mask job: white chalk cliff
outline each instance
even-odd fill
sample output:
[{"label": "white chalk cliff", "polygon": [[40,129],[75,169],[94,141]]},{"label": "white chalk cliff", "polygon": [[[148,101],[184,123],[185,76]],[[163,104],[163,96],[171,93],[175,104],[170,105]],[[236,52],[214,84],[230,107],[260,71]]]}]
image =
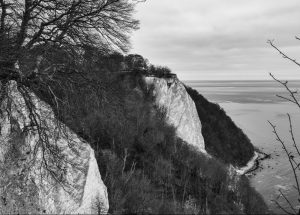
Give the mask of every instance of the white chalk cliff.
[{"label": "white chalk cliff", "polygon": [[0,213],[46,213],[59,214],[81,213],[94,214],[99,212],[103,213],[107,213],[109,207],[108,202],[107,190],[102,180],[94,154],[93,150],[90,146],[67,127],[55,119],[54,114],[50,106],[40,100],[32,93],[29,94],[36,108],[36,113],[39,117],[37,122],[42,129],[42,133],[34,127],[30,126],[30,117],[32,120],[29,109],[26,107],[24,98],[18,89],[16,82],[10,81],[7,86],[7,95],[1,103],[0,110],[0,207]]},{"label": "white chalk cliff", "polygon": [[201,132],[201,123],[197,112],[196,107],[194,102],[187,92],[183,84],[176,77],[168,78],[144,77],[146,83],[149,88],[153,90],[153,95],[155,98],[155,102],[159,109],[165,112],[166,116],[166,122],[175,127],[176,135],[187,143],[193,146],[198,150],[206,154],[204,139]]}]

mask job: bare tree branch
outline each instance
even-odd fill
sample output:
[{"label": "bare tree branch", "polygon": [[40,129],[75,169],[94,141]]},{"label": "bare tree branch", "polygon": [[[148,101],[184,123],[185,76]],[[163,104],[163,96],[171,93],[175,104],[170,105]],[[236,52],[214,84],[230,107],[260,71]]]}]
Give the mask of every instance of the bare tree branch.
[{"label": "bare tree branch", "polygon": [[293,145],[297,152],[299,157],[300,157],[300,152],[295,140],[293,129],[292,122],[290,114],[287,114],[288,116],[289,121],[290,129],[289,131],[293,142]]},{"label": "bare tree branch", "polygon": [[275,135],[276,136],[276,140],[280,143],[281,143],[282,147],[283,148],[285,152],[288,157],[289,162],[293,171],[294,176],[296,183],[298,195],[300,196],[300,190],[298,178],[295,168],[294,163],[293,165],[291,154],[286,147],[285,143],[284,142],[280,137],[277,131],[276,126],[269,121],[268,121],[272,128],[273,128],[273,132]]},{"label": "bare tree branch", "polygon": [[271,202],[273,202],[283,211],[287,214],[292,215],[293,215],[295,214],[288,211],[279,204],[278,201],[271,200],[273,201]]},{"label": "bare tree branch", "polygon": [[[133,18],[134,8],[137,2],[133,0],[17,0],[0,0],[0,82],[1,88],[0,103],[7,95],[5,87],[10,80],[15,80],[18,85],[17,89],[24,99],[26,108],[29,113],[30,124],[25,129],[37,131],[40,140],[35,147],[35,151],[42,149],[42,164],[49,172],[56,181],[62,182],[63,171],[60,164],[68,162],[64,157],[60,156],[59,149],[54,145],[50,143],[48,128],[43,121],[31,95],[32,91],[41,91],[50,97],[49,101],[53,106],[59,120],[59,113],[60,105],[69,103],[61,100],[62,97],[55,93],[60,90],[65,94],[68,89],[71,93],[73,87],[87,89],[100,96],[104,88],[99,82],[88,76],[84,66],[84,59],[83,55],[88,47],[107,52],[114,50],[128,51],[129,45],[129,34],[138,28],[139,22]],[[56,124],[57,129],[63,132],[63,127],[58,120]],[[72,140],[70,140],[70,147],[72,147]]]},{"label": "bare tree branch", "polygon": [[[273,129],[273,133],[274,133],[276,137],[278,142],[280,142],[288,158],[291,168],[293,172],[294,178],[296,182],[296,186],[294,186],[298,193],[298,199],[300,196],[300,192],[299,187],[298,176],[296,171],[300,171],[300,164],[299,160],[298,160],[296,160],[295,155],[291,152],[288,151],[286,146],[283,140],[280,138],[275,126],[271,123],[269,122]],[[291,90],[289,86],[288,85],[288,81],[281,81],[278,79],[276,79],[270,72],[270,76],[278,83],[285,88],[285,90],[289,93],[289,97],[282,96],[280,95],[276,95],[276,96],[294,104],[299,108],[300,108],[299,102],[296,96],[297,94],[298,96],[298,91],[296,90]],[[294,131],[290,114],[287,114],[289,123],[289,132],[292,140],[293,146],[296,151],[296,156],[297,154],[298,159],[300,158],[300,151],[296,143],[295,137],[294,135]],[[293,213],[292,213],[288,211],[280,205],[278,201],[274,201],[279,208],[287,214],[300,214],[300,209],[298,209],[298,213],[286,196],[279,190],[280,193],[293,211]],[[296,61],[297,60],[291,58],[284,53],[278,48],[274,45],[273,41],[269,40],[268,42],[272,47],[278,51],[280,55],[292,62],[298,66],[300,66],[300,63]],[[300,38],[296,36],[296,40],[300,40]]]},{"label": "bare tree branch", "polygon": [[270,72],[270,76],[277,82],[281,85],[288,91],[289,95],[292,98],[288,98],[280,95],[275,95],[278,97],[286,100],[295,104],[300,108],[300,105],[298,99],[294,96],[299,92],[295,91],[292,91],[288,86],[288,81],[281,81],[278,79],[276,79]]},{"label": "bare tree branch", "polygon": [[280,53],[283,57],[284,58],[285,58],[296,64],[298,66],[300,66],[300,62],[299,64],[296,60],[297,59],[293,59],[291,58],[283,52],[278,48],[276,47],[278,46],[275,46],[272,40],[268,40],[267,44],[268,43],[269,44]]}]

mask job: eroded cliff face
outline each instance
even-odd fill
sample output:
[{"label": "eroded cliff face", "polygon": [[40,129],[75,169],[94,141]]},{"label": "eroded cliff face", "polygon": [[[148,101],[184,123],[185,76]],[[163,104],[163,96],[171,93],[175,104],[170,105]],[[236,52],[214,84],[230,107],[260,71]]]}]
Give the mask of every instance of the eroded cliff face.
[{"label": "eroded cliff face", "polygon": [[168,78],[144,77],[146,83],[149,88],[153,91],[153,95],[155,99],[156,104],[160,111],[165,112],[166,116],[167,123],[171,125],[175,128],[177,136],[200,151],[206,154],[204,140],[201,131],[201,123],[193,100],[191,99],[184,86],[176,77]]},{"label": "eroded cliff face", "polygon": [[36,108],[38,124],[46,132],[41,134],[42,131],[30,126],[30,110],[25,106],[25,101],[18,89],[16,82],[9,82],[7,88],[8,89],[7,96],[1,103],[0,112],[0,172],[0,213],[63,213],[67,214],[72,213],[80,214],[85,213],[89,214],[102,213],[107,213],[109,205],[106,187],[103,183],[94,154],[93,150],[90,146],[67,127],[55,119],[54,114],[50,106],[38,99],[32,92],[30,96]]}]

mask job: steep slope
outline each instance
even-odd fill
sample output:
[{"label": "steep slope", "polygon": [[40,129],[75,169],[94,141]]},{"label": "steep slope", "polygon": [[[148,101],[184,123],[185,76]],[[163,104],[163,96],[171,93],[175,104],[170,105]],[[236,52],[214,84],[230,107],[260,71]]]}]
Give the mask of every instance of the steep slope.
[{"label": "steep slope", "polygon": [[195,103],[197,111],[199,115],[202,125],[202,134],[204,138],[205,142],[205,147],[206,151],[217,158],[221,159],[225,163],[240,167],[245,166],[250,159],[254,156],[254,147],[251,142],[241,129],[237,127],[230,117],[226,115],[225,111],[218,105],[210,102],[195,90],[189,87],[186,87],[188,93],[191,97]]},{"label": "steep slope", "polygon": [[254,147],[246,135],[234,123],[218,105],[210,102],[207,100],[195,90],[185,86],[183,83],[178,80],[176,76],[160,78],[151,76],[145,76],[144,79],[146,84],[151,91],[153,96],[155,105],[159,111],[165,114],[166,123],[175,128],[176,136],[205,154],[207,154],[207,152],[227,164],[231,164],[237,167],[244,167],[250,159],[254,157]]},{"label": "steep slope", "polygon": [[[72,91],[67,90],[62,100],[67,100],[70,105],[61,111],[65,117],[64,121],[74,130],[91,142],[96,151],[97,160],[101,173],[105,175],[104,182],[108,189],[110,205],[110,213],[115,214],[145,213],[152,214],[202,214],[210,212],[212,214],[240,214],[247,213],[264,214],[267,209],[262,199],[251,186],[246,177],[232,175],[226,166],[203,151],[204,146],[201,134],[201,124],[193,102],[186,92],[183,85],[176,79],[170,79],[147,77],[140,73],[113,73],[106,78],[101,74],[97,76],[101,81],[102,87],[107,90],[104,99],[99,101],[99,96],[89,90],[76,89]],[[189,126],[189,122],[193,122],[194,126]]]},{"label": "steep slope", "polygon": [[[108,200],[106,188],[101,179],[101,177],[93,151],[87,143],[81,139],[67,127],[55,119],[55,117],[50,106],[40,100],[32,93],[30,96],[36,108],[36,113],[39,117],[37,118],[40,129],[33,128],[29,126],[31,116],[30,111],[26,106],[24,98],[18,89],[16,82],[11,81],[7,85],[7,95],[1,103],[0,127],[1,131],[0,142],[0,168],[1,170],[0,181],[1,188],[0,193],[0,213],[51,213],[55,214],[60,213],[97,213],[100,211],[105,214],[108,210]],[[48,138],[46,143],[40,138]],[[45,133],[41,133],[41,129],[44,129]]]},{"label": "steep slope", "polygon": [[206,154],[204,140],[202,136],[201,129],[201,123],[193,100],[191,99],[184,86],[176,77],[170,78],[145,77],[145,82],[152,91],[154,98],[156,104],[159,110],[165,113],[166,122],[175,128],[176,134],[178,138],[180,138],[187,143],[193,146],[201,152]]}]

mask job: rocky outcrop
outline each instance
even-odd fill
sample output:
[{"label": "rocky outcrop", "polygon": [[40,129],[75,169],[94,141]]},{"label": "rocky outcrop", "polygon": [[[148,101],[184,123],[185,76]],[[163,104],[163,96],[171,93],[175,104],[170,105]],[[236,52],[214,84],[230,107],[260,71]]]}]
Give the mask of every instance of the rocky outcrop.
[{"label": "rocky outcrop", "polygon": [[[7,86],[7,95],[1,103],[0,110],[0,185],[0,213],[50,213],[55,214],[62,213],[66,214],[75,213],[81,213],[94,214],[99,212],[103,213],[107,213],[108,209],[108,200],[106,187],[103,183],[92,148],[67,127],[55,119],[54,114],[50,106],[40,100],[32,93],[25,96],[24,92],[18,89],[16,82],[10,81]],[[35,106],[32,107],[26,103],[30,99]]]},{"label": "rocky outcrop", "polygon": [[148,87],[153,90],[153,94],[157,106],[161,111],[165,113],[167,123],[175,127],[176,132],[177,136],[200,151],[206,153],[205,149],[204,140],[201,131],[201,123],[193,100],[191,99],[184,86],[176,77],[166,78],[148,77],[144,77],[145,81]]}]

